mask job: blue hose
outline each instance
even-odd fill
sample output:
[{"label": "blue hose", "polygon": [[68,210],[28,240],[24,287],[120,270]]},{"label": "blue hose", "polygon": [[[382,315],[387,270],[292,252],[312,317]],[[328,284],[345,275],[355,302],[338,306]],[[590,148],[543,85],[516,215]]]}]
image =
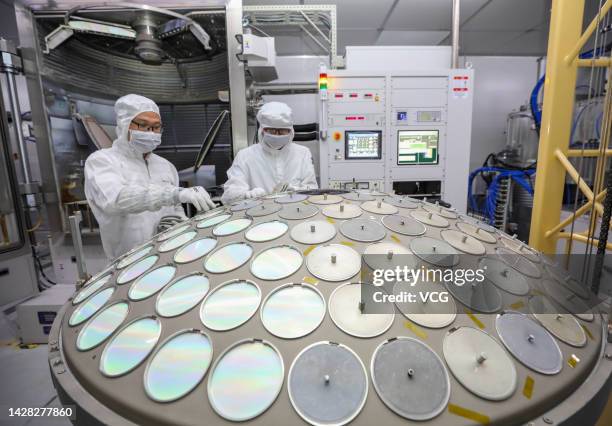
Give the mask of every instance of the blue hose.
[{"label": "blue hose", "polygon": [[540,128],[541,120],[541,111],[538,105],[538,98],[539,92],[544,83],[545,79],[545,74],[543,74],[534,87],[531,93],[530,102],[531,111],[537,128],[538,129]]},{"label": "blue hose", "polygon": [[[532,177],[536,171],[535,169],[521,170],[516,170],[493,167],[482,167],[470,173],[468,185],[468,198],[471,209],[484,215],[488,220],[490,224],[494,224],[494,217],[496,206],[496,201],[500,184],[503,179],[508,178],[514,181],[527,191],[533,197],[534,190],[528,178]],[[480,210],[473,195],[472,189],[474,178],[482,172],[496,172],[496,175],[487,189],[484,206],[484,210]]]}]

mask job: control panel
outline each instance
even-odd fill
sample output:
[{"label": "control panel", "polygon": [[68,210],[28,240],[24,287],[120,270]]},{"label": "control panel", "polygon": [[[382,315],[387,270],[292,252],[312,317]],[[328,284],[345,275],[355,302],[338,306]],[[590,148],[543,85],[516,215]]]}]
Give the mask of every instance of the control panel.
[{"label": "control panel", "polygon": [[326,72],[325,92],[320,101],[320,127],[322,134],[320,149],[321,186],[337,189],[366,189],[400,193],[428,199],[442,198],[461,210],[466,210],[471,130],[473,71],[464,69],[444,69],[432,71],[369,73],[346,70],[335,70]]}]

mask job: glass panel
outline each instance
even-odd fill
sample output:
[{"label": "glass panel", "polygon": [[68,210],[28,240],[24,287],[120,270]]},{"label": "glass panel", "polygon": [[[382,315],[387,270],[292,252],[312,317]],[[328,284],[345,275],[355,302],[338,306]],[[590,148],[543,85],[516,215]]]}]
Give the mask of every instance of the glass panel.
[{"label": "glass panel", "polygon": [[214,249],[217,243],[217,240],[213,238],[203,238],[192,242],[181,248],[175,253],[174,258],[175,263],[188,263],[198,259],[206,255],[213,249]]},{"label": "glass panel", "polygon": [[206,260],[204,265],[206,270],[212,273],[225,273],[236,269],[246,263],[251,257],[253,250],[247,243],[233,243],[220,248],[211,254]]},{"label": "glass panel", "polygon": [[159,236],[157,240],[159,242],[164,241],[178,235],[183,232],[189,228],[189,225],[182,225],[180,226],[166,231]]},{"label": "glass panel", "polygon": [[139,261],[131,266],[127,269],[122,272],[117,279],[117,284],[124,284],[138,277],[151,268],[158,260],[159,256],[153,255]]},{"label": "glass panel", "polygon": [[208,228],[218,224],[230,218],[232,214],[221,214],[204,220],[200,222],[196,225],[198,229]]},{"label": "glass panel", "polygon": [[193,330],[180,333],[171,338],[155,353],[146,369],[144,381],[146,393],[152,399],[159,402],[167,402],[177,400],[191,391],[203,378],[211,362],[213,353],[212,344],[208,336],[198,330]]},{"label": "glass panel", "polygon": [[190,241],[197,236],[197,231],[190,231],[182,234],[167,241],[162,244],[158,247],[159,252],[166,252],[177,248]]},{"label": "glass panel", "polygon": [[126,326],[108,343],[104,350],[100,359],[100,370],[105,376],[115,377],[127,373],[137,367],[149,354],[158,341],[161,331],[161,325],[159,321],[153,318],[147,317],[135,321]]},{"label": "glass panel", "polygon": [[78,350],[84,351],[89,350],[97,346],[109,337],[121,324],[125,319],[128,313],[129,307],[127,302],[120,302],[106,308],[90,320],[83,328],[78,335],[76,345]]},{"label": "glass panel", "polygon": [[81,290],[74,299],[72,303],[75,305],[79,303],[103,287],[110,279],[112,275],[111,274],[107,274]]},{"label": "glass panel", "polygon": [[265,280],[277,280],[285,278],[293,274],[301,267],[303,259],[301,253],[295,248],[288,246],[279,246],[267,249],[263,251],[255,257],[251,266],[251,272],[258,278]]},{"label": "glass panel", "polygon": [[236,344],[223,354],[215,366],[208,383],[208,392],[209,400],[214,410],[224,418],[235,421],[244,421],[255,417],[264,412],[274,401],[281,390],[284,374],[284,367],[282,357],[271,345],[260,341],[244,341]]},{"label": "glass panel", "polygon": [[267,222],[261,223],[250,228],[245,234],[245,238],[250,241],[255,242],[264,242],[273,240],[280,237],[286,233],[288,229],[288,225],[286,223],[278,221]]},{"label": "glass panel", "polygon": [[213,235],[218,236],[225,236],[234,234],[239,232],[247,228],[252,222],[252,220],[247,218],[242,218],[240,219],[232,220],[219,225],[213,230]]},{"label": "glass panel", "polygon": [[317,328],[325,316],[326,308],[325,302],[321,294],[311,286],[289,284],[278,288],[269,295],[262,308],[261,319],[264,326],[270,333],[282,338],[297,338],[307,335]]},{"label": "glass panel", "polygon": [[174,277],[177,269],[173,266],[163,266],[152,271],[144,275],[134,282],[131,287],[128,294],[129,298],[133,300],[142,300],[154,294],[171,281]]},{"label": "glass panel", "polygon": [[158,298],[156,305],[156,309],[158,314],[165,317],[171,317],[180,315],[191,309],[201,301],[209,290],[209,281],[207,277],[199,274],[194,274],[178,280],[163,291]]},{"label": "glass panel", "polygon": [[261,300],[261,294],[260,290],[255,283],[248,281],[233,281],[219,286],[207,297],[202,305],[200,316],[202,323],[208,328],[212,330],[221,331],[229,330],[238,327],[252,317],[259,305]]},{"label": "glass panel", "polygon": [[117,269],[121,269],[125,267],[146,256],[153,248],[153,246],[148,246],[131,254],[124,258],[117,264]]},{"label": "glass panel", "polygon": [[114,292],[114,288],[107,288],[92,296],[83,304],[74,310],[69,320],[69,326],[75,326],[81,324],[95,314],[110,298]]}]

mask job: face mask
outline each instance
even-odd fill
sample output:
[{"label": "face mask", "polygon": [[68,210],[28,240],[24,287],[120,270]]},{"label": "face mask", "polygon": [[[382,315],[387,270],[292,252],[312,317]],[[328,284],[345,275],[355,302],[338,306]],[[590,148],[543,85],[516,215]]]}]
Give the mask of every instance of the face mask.
[{"label": "face mask", "polygon": [[135,151],[142,154],[146,154],[152,152],[161,142],[161,133],[149,132],[134,130],[130,130],[130,140],[129,142]]},{"label": "face mask", "polygon": [[274,135],[264,132],[262,141],[271,148],[274,149],[280,149],[284,147],[291,142],[292,138],[292,133],[285,135]]}]

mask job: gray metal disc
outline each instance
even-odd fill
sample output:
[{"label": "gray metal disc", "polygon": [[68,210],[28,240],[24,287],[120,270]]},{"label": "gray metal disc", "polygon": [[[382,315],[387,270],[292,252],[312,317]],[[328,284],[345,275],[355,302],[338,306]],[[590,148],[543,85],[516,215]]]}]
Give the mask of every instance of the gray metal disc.
[{"label": "gray metal disc", "polygon": [[558,345],[552,336],[543,327],[532,320],[527,315],[517,312],[503,312],[496,317],[496,329],[501,341],[512,355],[519,360],[522,364],[531,369],[542,374],[551,375],[557,374],[561,371],[563,363],[563,359],[561,351]]},{"label": "gray metal disc", "polygon": [[471,223],[465,222],[457,222],[456,227],[461,231],[477,239],[486,243],[494,244],[498,241],[495,235],[486,230],[482,227]]},{"label": "gray metal disc", "polygon": [[479,260],[479,268],[485,270],[485,278],[502,290],[514,295],[521,296],[528,295],[530,288],[524,276],[498,259],[486,257]]},{"label": "gray metal disc", "polygon": [[259,199],[246,199],[235,203],[230,206],[230,210],[233,212],[245,210],[247,210],[251,208],[262,204],[263,201]]},{"label": "gray metal disc", "polygon": [[412,420],[422,421],[434,418],[444,410],[448,403],[450,395],[450,379],[445,366],[437,354],[425,344],[415,339],[406,337],[398,337],[385,341],[377,347],[373,354],[370,367],[373,385],[380,399],[395,413],[405,418]]},{"label": "gray metal disc", "polygon": [[470,216],[464,215],[460,218],[463,222],[472,224],[492,234],[496,234],[501,231],[496,228],[492,226],[487,223]]},{"label": "gray metal disc", "polygon": [[544,279],[541,283],[545,291],[546,295],[572,314],[581,319],[587,321],[594,321],[594,316],[587,304],[574,293],[561,283],[548,279]]},{"label": "gray metal disc", "polygon": [[348,423],[357,416],[365,404],[368,391],[368,382],[366,370],[360,359],[351,349],[344,345],[330,342],[317,342],[305,348],[297,355],[290,368],[288,376],[288,391],[291,402],[297,413],[307,422],[313,425],[334,425],[339,426]]},{"label": "gray metal disc", "polygon": [[335,226],[324,220],[316,220],[312,221],[302,222],[291,229],[290,235],[293,240],[299,243],[312,245],[315,244],[320,244],[331,240],[336,234],[336,230]]},{"label": "gray metal disc", "polygon": [[522,274],[532,278],[540,278],[542,274],[540,270],[537,265],[527,259],[527,258],[517,254],[517,253],[512,250],[502,247],[497,247],[495,250],[501,260],[508,265],[515,269]]},{"label": "gray metal disc", "polygon": [[396,207],[411,209],[416,209],[420,204],[414,200],[407,197],[399,196],[393,196],[391,197],[386,197],[382,199],[386,203]]},{"label": "gray metal disc", "polygon": [[343,198],[347,200],[356,201],[362,201],[362,202],[375,200],[375,198],[372,194],[368,192],[358,191],[352,191],[341,195]]},{"label": "gray metal disc", "polygon": [[422,210],[418,210],[416,211],[412,211],[410,214],[413,218],[424,224],[440,228],[444,228],[449,226],[448,220],[434,213],[429,212]]},{"label": "gray metal disc", "polygon": [[571,346],[578,347],[584,347],[587,343],[587,338],[584,330],[575,318],[564,310],[555,306],[544,296],[532,296],[529,300],[528,304],[532,314],[538,321],[543,326],[555,337]]},{"label": "gray metal disc", "polygon": [[506,353],[504,349],[493,337],[481,330],[469,327],[461,327],[449,330],[443,340],[443,351],[446,362],[454,377],[469,391],[482,398],[495,401],[499,401],[507,399],[515,392],[518,382],[516,369],[512,360]]},{"label": "gray metal disc", "polygon": [[502,245],[519,254],[523,256],[529,260],[534,263],[540,263],[541,261],[539,254],[536,250],[530,247],[526,244],[516,238],[516,236],[512,237],[502,234],[500,241]]},{"label": "gray metal disc", "polygon": [[341,204],[336,204],[325,206],[322,210],[323,215],[333,218],[338,219],[350,219],[358,217],[362,215],[363,213],[362,209],[356,204],[340,203]]},{"label": "gray metal disc", "polygon": [[253,207],[247,210],[246,214],[252,217],[259,217],[268,215],[273,214],[281,210],[282,206],[275,204],[271,203],[268,203]]},{"label": "gray metal disc", "polygon": [[383,241],[383,242],[374,243],[367,246],[363,253],[363,261],[373,270],[394,270],[398,266],[402,268],[407,265],[410,268],[416,268],[417,264],[411,252],[405,246],[392,242]]},{"label": "gray metal disc", "polygon": [[278,214],[281,218],[288,220],[302,220],[316,215],[320,211],[316,206],[299,203],[300,204],[295,204],[284,206]]},{"label": "gray metal disc", "polygon": [[459,260],[459,255],[456,250],[444,241],[429,237],[417,237],[410,241],[410,248],[414,254],[425,262],[439,266],[448,267],[458,264]]},{"label": "gray metal disc", "polygon": [[384,215],[395,214],[399,212],[398,208],[390,204],[385,203],[381,199],[376,201],[368,201],[361,204],[361,208],[366,211],[371,213]]},{"label": "gray metal disc", "polygon": [[456,230],[448,229],[440,232],[441,237],[454,248],[463,252],[474,255],[483,255],[486,251],[485,247],[480,241],[475,238]]},{"label": "gray metal disc", "polygon": [[325,205],[339,203],[343,200],[341,196],[330,194],[323,194],[319,195],[313,195],[308,198],[309,202],[314,204]]},{"label": "gray metal disc", "polygon": [[370,219],[352,219],[342,223],[339,228],[341,233],[348,238],[356,241],[365,242],[372,242],[380,240],[384,238],[386,234],[385,229],[380,222]]},{"label": "gray metal disc", "polygon": [[393,232],[404,235],[413,236],[423,235],[426,231],[426,227],[420,222],[410,217],[403,216],[399,215],[387,215],[382,218],[382,222],[385,227]]},{"label": "gray metal disc", "polygon": [[408,293],[416,295],[415,301],[401,302],[396,300],[395,304],[403,315],[410,320],[422,326],[430,328],[442,328],[448,326],[455,320],[457,308],[453,298],[449,296],[445,301],[439,300],[435,302],[431,301],[424,301],[419,297],[419,293],[423,294],[426,292],[440,292],[440,284],[429,281],[425,281],[419,280],[414,286],[407,282],[397,282],[394,286],[393,291],[394,295],[398,296],[402,293]]},{"label": "gray metal disc", "polygon": [[499,311],[502,305],[502,299],[501,294],[497,288],[488,281],[485,280],[481,282],[474,281],[470,283],[466,283],[460,286],[452,282],[445,282],[445,285],[449,292],[461,303],[476,311],[486,313],[491,313]]},{"label": "gray metal disc", "polygon": [[436,204],[423,203],[422,208],[428,212],[436,214],[445,218],[452,219],[458,219],[458,214],[454,211]]},{"label": "gray metal disc", "polygon": [[[392,326],[395,316],[395,309],[393,304],[389,303],[377,303],[372,298],[368,298],[368,293],[372,294],[375,291],[385,292],[381,287],[375,287],[369,284],[353,283],[346,283],[336,288],[329,297],[329,313],[332,320],[337,327],[346,333],[350,335],[362,338],[368,338],[377,336],[385,332]],[[369,288],[363,289],[364,285]]]},{"label": "gray metal disc", "polygon": [[335,282],[347,280],[359,273],[361,266],[361,258],[358,252],[348,246],[340,244],[331,244],[323,246],[318,246],[311,251],[306,258],[306,265],[309,272],[316,277],[322,280]]},{"label": "gray metal disc", "polygon": [[290,193],[282,197],[277,198],[274,200],[276,203],[283,204],[287,204],[299,202],[306,200],[309,196],[305,194],[294,193]]}]

